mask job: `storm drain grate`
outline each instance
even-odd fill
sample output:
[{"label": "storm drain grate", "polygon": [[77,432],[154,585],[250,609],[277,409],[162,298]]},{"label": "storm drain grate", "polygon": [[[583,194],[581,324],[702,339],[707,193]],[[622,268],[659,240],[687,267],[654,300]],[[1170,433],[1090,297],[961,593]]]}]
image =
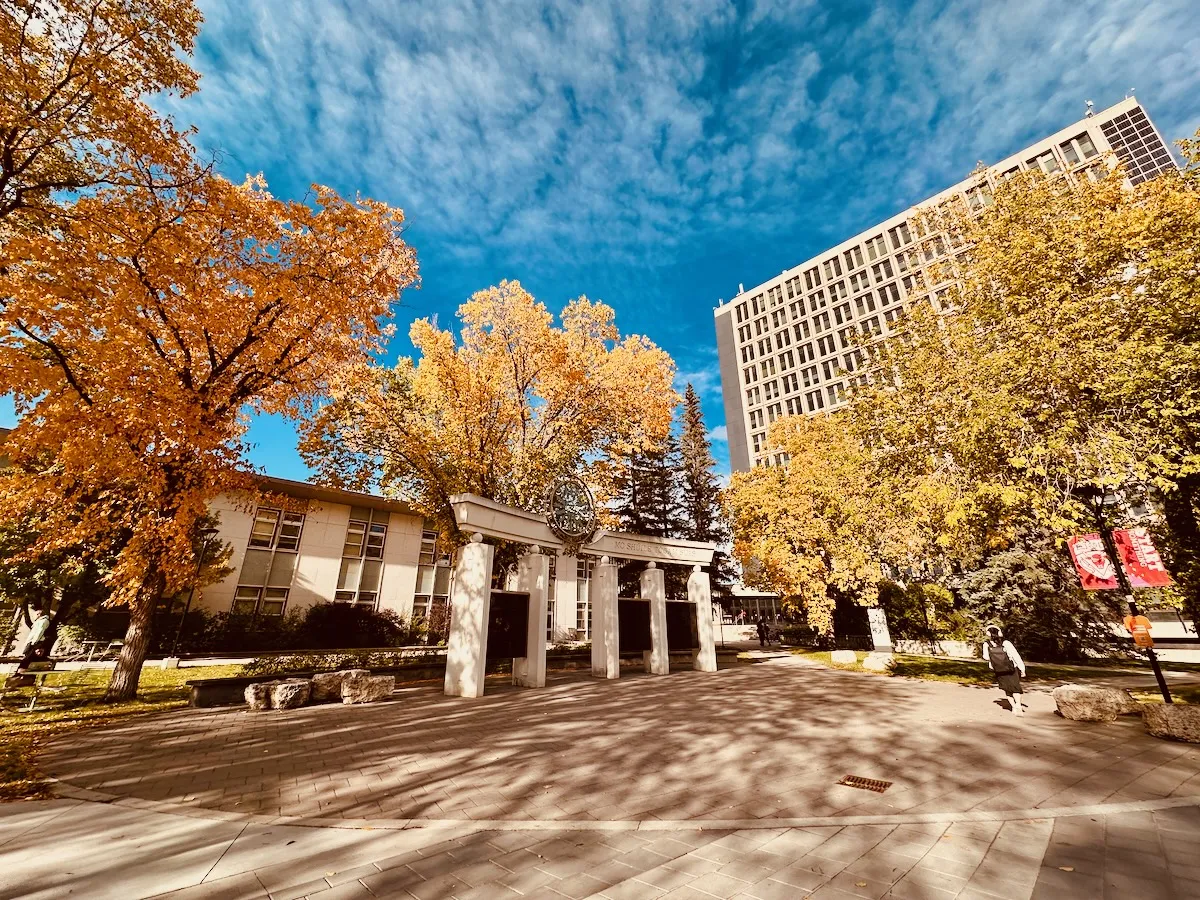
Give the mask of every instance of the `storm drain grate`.
[{"label": "storm drain grate", "polygon": [[859,776],[847,775],[840,780],[838,784],[881,793],[885,792],[892,784],[892,782],[866,778]]}]

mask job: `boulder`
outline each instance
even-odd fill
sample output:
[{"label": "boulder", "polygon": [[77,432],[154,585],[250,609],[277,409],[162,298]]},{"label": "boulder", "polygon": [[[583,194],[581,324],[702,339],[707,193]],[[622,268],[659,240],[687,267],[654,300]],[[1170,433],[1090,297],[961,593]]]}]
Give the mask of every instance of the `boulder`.
[{"label": "boulder", "polygon": [[1147,732],[1156,737],[1165,738],[1194,743],[1200,743],[1200,706],[1190,705],[1168,705],[1157,703],[1147,703],[1142,706],[1143,719]]},{"label": "boulder", "polygon": [[271,706],[275,709],[290,709],[302,706],[309,701],[311,693],[311,682],[305,679],[289,679],[271,684]]},{"label": "boulder", "polygon": [[395,676],[352,675],[345,678],[342,683],[342,702],[346,704],[367,703],[386,699],[390,697],[395,688]]},{"label": "boulder", "polygon": [[862,663],[862,668],[867,670],[885,672],[890,671],[894,658],[891,653],[881,652],[873,652],[868,654]]},{"label": "boulder", "polygon": [[1141,707],[1126,691],[1114,688],[1072,685],[1064,685],[1054,689],[1052,695],[1059,711],[1065,719],[1080,721],[1101,722],[1114,722],[1119,715],[1139,712]]},{"label": "boulder", "polygon": [[857,654],[852,650],[835,650],[830,653],[831,662],[841,664],[857,664]]},{"label": "boulder", "polygon": [[244,694],[246,702],[251,710],[266,710],[271,708],[271,698],[272,682],[250,684],[246,687]]},{"label": "boulder", "polygon": [[312,702],[323,702],[339,700],[341,697],[342,683],[347,676],[356,676],[369,675],[370,671],[366,669],[350,669],[315,674],[312,679]]}]

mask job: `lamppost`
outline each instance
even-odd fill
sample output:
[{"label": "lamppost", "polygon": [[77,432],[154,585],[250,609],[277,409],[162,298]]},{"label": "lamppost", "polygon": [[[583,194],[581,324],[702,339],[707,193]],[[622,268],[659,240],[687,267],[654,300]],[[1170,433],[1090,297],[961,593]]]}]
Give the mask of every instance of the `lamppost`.
[{"label": "lamppost", "polygon": [[[1136,603],[1133,592],[1104,513],[1104,495],[1100,491],[1092,495],[1094,515],[1106,553],[1112,564],[1119,587],[1124,596],[1131,616],[1138,617],[1141,613]],[[1170,706],[1173,701],[1153,647],[1146,647],[1145,649],[1165,703]]]},{"label": "lamppost", "polygon": [[200,529],[201,546],[194,580],[180,620],[170,653],[171,658],[176,657],[184,626],[195,592],[202,568],[205,561],[211,538],[218,533],[216,528],[207,527]]}]

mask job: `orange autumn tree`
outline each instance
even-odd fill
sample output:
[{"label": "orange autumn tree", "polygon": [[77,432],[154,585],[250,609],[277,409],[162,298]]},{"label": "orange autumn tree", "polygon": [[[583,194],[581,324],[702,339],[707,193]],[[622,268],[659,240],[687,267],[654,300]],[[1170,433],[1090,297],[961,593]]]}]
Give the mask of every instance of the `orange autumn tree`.
[{"label": "orange autumn tree", "polygon": [[[12,230],[43,227],[72,208],[56,201],[56,193],[94,188],[101,185],[139,183],[167,177],[162,168],[186,169],[190,150],[168,121],[159,118],[142,98],[162,91],[185,95],[195,90],[198,77],[181,55],[191,53],[201,18],[193,4],[184,0],[3,0],[0,4],[0,198],[0,246]],[[161,168],[152,173],[148,162]]]},{"label": "orange autumn tree", "polygon": [[458,311],[461,338],[425,319],[414,322],[410,335],[420,360],[402,359],[392,368],[362,366],[347,373],[319,414],[307,423],[301,451],[325,481],[361,489],[378,485],[385,493],[405,498],[437,522],[444,536],[458,533],[448,497],[465,491],[525,509],[539,510],[553,480],[613,447],[650,446],[665,437],[678,398],[672,387],[675,366],[669,355],[642,336],[620,336],[611,307],[582,297],[569,303],[555,322],[554,316],[516,281],[507,281],[473,295]]},{"label": "orange autumn tree", "polygon": [[20,420],[5,448],[16,472],[0,479],[0,515],[15,520],[38,509],[42,526],[31,555],[77,544],[117,555],[108,576],[112,603],[129,604],[131,623],[107,695],[115,700],[134,697],[157,602],[186,585],[196,569],[192,537],[215,495],[247,486],[243,439],[251,412],[296,414],[328,387],[329,375],[380,349],[391,304],[417,277],[415,254],[401,237],[402,212],[371,200],[348,201],[317,186],[313,206],[273,198],[260,178],[239,185],[201,170],[170,189],[108,188],[79,198],[55,226],[44,233],[18,232],[3,245],[0,273],[0,390],[14,395]]}]

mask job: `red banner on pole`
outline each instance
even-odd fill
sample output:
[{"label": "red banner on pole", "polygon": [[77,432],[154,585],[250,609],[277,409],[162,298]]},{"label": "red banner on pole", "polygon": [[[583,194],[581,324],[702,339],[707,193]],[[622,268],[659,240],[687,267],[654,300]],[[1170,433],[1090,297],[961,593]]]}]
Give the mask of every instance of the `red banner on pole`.
[{"label": "red banner on pole", "polygon": [[1082,585],[1085,590],[1110,590],[1118,588],[1116,573],[1112,563],[1107,554],[1101,537],[1098,532],[1070,538],[1067,543]]},{"label": "red banner on pole", "polygon": [[1144,527],[1124,530],[1114,530],[1113,536],[1122,565],[1132,587],[1139,588],[1169,586],[1173,582],[1150,538]]}]

